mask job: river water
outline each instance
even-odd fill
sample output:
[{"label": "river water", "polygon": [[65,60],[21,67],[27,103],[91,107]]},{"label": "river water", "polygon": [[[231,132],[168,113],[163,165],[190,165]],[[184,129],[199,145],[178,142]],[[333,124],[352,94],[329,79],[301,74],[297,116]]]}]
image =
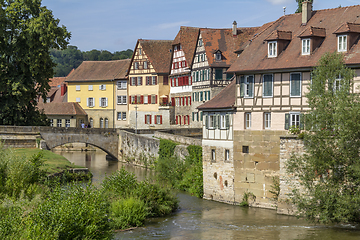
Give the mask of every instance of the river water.
[{"label": "river water", "polygon": [[[360,228],[355,226],[347,225],[341,225],[327,226],[310,224],[303,220],[294,217],[276,214],[275,210],[270,210],[255,208],[244,208],[217,202],[199,199],[182,192],[176,194],[179,199],[179,210],[173,214],[169,216],[161,218],[153,218],[146,222],[145,226],[126,232],[119,232],[115,234],[115,239],[171,239],[175,240],[200,239],[222,239],[226,240],[239,239],[291,240],[316,240],[320,239],[333,240],[360,240]],[[93,173],[93,180],[94,184],[99,184],[105,176],[123,167],[128,171],[135,173],[139,180],[153,176],[153,172],[142,168],[118,162],[106,160],[106,153],[99,151],[92,151],[90,152],[55,152],[62,155],[75,164],[86,167]]]}]

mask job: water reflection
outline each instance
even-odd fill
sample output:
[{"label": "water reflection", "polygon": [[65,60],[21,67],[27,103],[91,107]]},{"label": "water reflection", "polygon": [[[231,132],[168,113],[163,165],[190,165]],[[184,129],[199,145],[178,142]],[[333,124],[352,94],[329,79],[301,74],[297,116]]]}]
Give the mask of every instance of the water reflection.
[{"label": "water reflection", "polygon": [[[145,226],[126,232],[117,232],[114,239],[172,239],[176,240],[199,239],[223,239],[227,240],[244,239],[287,240],[326,240],[356,240],[360,239],[360,231],[351,229],[351,226],[320,226],[309,224],[303,220],[288,216],[282,215],[278,215],[275,211],[255,208],[245,208],[196,198],[181,192],[177,194],[180,201],[179,205],[180,209],[175,213],[169,216],[162,218],[153,218],[146,222]],[[107,161],[105,152],[98,151],[92,151],[90,152],[57,152],[65,157],[75,164],[89,168],[94,175],[93,180],[94,184],[99,184],[104,178],[106,174],[110,174],[124,166],[126,170],[134,173],[140,181],[153,176],[153,172],[145,169],[114,161]]]}]

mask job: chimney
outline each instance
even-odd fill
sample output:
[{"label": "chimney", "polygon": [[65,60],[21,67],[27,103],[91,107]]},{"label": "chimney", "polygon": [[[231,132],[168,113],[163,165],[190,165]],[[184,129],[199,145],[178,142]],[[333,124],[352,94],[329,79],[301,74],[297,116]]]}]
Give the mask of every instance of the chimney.
[{"label": "chimney", "polygon": [[312,2],[308,0],[306,0],[302,2],[302,24],[305,25],[306,25],[310,18],[311,18],[312,12]]},{"label": "chimney", "polygon": [[237,36],[237,22],[235,21],[234,20],[232,30],[233,36]]}]

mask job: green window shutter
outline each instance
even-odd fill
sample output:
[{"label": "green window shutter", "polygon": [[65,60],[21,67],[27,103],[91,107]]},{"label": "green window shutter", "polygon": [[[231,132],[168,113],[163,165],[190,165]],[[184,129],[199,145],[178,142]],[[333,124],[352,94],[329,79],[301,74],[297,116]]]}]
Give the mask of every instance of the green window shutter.
[{"label": "green window shutter", "polygon": [[208,91],[208,100],[212,99],[210,97],[210,91]]},{"label": "green window shutter", "polygon": [[289,130],[290,122],[290,115],[291,114],[287,113],[285,115],[285,130]]},{"label": "green window shutter", "polygon": [[301,113],[300,116],[300,130],[304,130],[304,127],[305,117],[303,113]]},{"label": "green window shutter", "polygon": [[220,129],[220,115],[218,114],[216,115],[217,123],[216,128],[219,129]]},{"label": "green window shutter", "polygon": [[271,96],[273,95],[272,91],[273,75],[267,74],[263,76],[264,80],[263,78],[263,96]]},{"label": "green window shutter", "polygon": [[192,121],[194,121],[194,117],[195,113],[193,111],[192,113]]},{"label": "green window shutter", "polygon": [[203,112],[200,112],[200,121],[203,121]]},{"label": "green window shutter", "polygon": [[227,113],[225,117],[226,119],[226,129],[229,129],[230,127],[230,115],[228,114]]},{"label": "green window shutter", "polygon": [[254,77],[253,76],[249,76],[248,78],[249,84],[249,97],[253,97],[254,80]]},{"label": "green window shutter", "polygon": [[300,86],[301,74],[299,73],[293,73],[290,75],[291,87],[291,96],[300,96],[301,91]]},{"label": "green window shutter", "polygon": [[245,83],[245,78],[246,77],[242,76],[240,78],[240,97],[244,97]]},{"label": "green window shutter", "polygon": [[[208,121],[209,123],[208,119],[208,115],[206,115],[205,118],[205,125],[207,130],[209,127]],[[201,118],[202,116],[202,111],[201,113]],[[202,121],[202,118],[201,119]]]}]

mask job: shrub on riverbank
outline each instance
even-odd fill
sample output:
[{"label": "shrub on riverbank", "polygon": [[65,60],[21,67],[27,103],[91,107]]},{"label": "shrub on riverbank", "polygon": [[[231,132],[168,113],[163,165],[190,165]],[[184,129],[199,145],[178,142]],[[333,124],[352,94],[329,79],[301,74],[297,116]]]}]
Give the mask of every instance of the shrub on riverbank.
[{"label": "shrub on riverbank", "polygon": [[155,170],[157,174],[157,180],[163,184],[166,183],[173,188],[189,192],[191,194],[200,198],[202,198],[203,194],[203,177],[202,154],[202,146],[197,146],[191,145],[187,147],[189,154],[184,160],[180,159],[176,156],[174,156],[174,150],[177,144],[169,140],[161,139],[159,149],[159,156],[158,160],[155,164]]}]

